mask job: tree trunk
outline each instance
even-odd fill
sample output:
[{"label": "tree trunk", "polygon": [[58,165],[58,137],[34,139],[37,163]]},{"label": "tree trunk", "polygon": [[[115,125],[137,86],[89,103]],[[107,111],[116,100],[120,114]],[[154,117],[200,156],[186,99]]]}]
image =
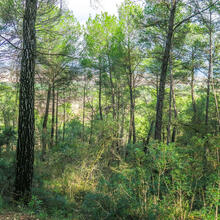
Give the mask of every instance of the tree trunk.
[{"label": "tree trunk", "polygon": [[171,129],[172,113],[172,89],[173,91],[172,85],[173,87],[172,80],[173,76],[171,75],[173,74],[172,71],[173,71],[172,68],[173,68],[172,65],[172,50],[171,48],[170,61],[170,84],[169,99],[169,112],[168,116],[169,116],[168,120],[167,133],[167,145],[169,145],[170,141],[171,133]]},{"label": "tree trunk", "polygon": [[84,77],[84,81],[83,94],[83,127],[82,136],[82,140],[84,143],[85,135],[85,111],[86,99],[85,101],[86,95],[86,85],[87,81],[86,83],[86,77]]},{"label": "tree trunk", "polygon": [[174,143],[176,139],[176,130],[177,124],[176,125],[177,121],[178,114],[176,104],[176,99],[174,87],[174,83],[173,74],[171,74],[171,78],[172,90],[172,98],[173,102],[174,116],[175,120],[173,128],[172,137],[171,142]]},{"label": "tree trunk", "polygon": [[109,56],[108,57],[109,72],[110,82],[111,87],[112,103],[112,109],[113,113],[112,111],[113,118],[115,121],[116,115],[115,100],[115,92],[112,76],[112,68]]},{"label": "tree trunk", "polygon": [[93,102],[93,98],[92,100],[91,107],[91,112],[92,110],[91,115],[91,117],[90,124],[91,122],[90,127],[90,133],[89,144],[91,144],[92,143],[93,129],[94,113]]},{"label": "tree trunk", "polygon": [[66,109],[65,96],[65,89],[64,91],[64,102],[63,115],[63,140],[62,140],[64,143],[65,139],[65,132],[66,118]]},{"label": "tree trunk", "polygon": [[16,157],[16,169],[15,186],[14,197],[17,201],[21,199],[26,203],[31,199],[31,190],[33,175],[34,151],[34,143],[35,145],[34,136],[35,125],[34,108],[34,100],[35,92],[34,88],[35,68],[36,46],[36,36],[35,25],[37,9],[37,0],[25,0],[25,8],[23,22],[23,47],[21,64],[20,81],[19,111],[18,133],[18,137]]},{"label": "tree trunk", "polygon": [[196,116],[197,112],[195,99],[194,94],[194,80],[195,70],[194,61],[195,57],[193,49],[192,50],[192,62],[191,77],[191,92],[192,104],[194,115],[194,119],[196,119]]},{"label": "tree trunk", "polygon": [[133,73],[131,67],[131,60],[130,51],[130,47],[128,47],[128,62],[129,60],[128,69],[129,76],[128,81],[129,85],[130,103],[130,119],[129,132],[129,136],[128,143],[131,143],[131,139],[133,138],[133,144],[137,143],[136,142],[136,138],[135,123],[135,118],[134,114],[135,108],[134,91],[134,78]]},{"label": "tree trunk", "polygon": [[145,154],[147,151],[147,147],[150,141],[150,138],[153,130],[154,124],[156,122],[152,121],[150,127],[147,137],[147,138],[144,144],[145,145],[144,150]]},{"label": "tree trunk", "polygon": [[166,78],[167,74],[167,70],[170,54],[171,47],[172,43],[173,32],[175,16],[176,8],[176,0],[173,0],[172,7],[170,11],[168,33],[166,41],[166,45],[165,49],[162,63],[160,79],[159,92],[157,99],[156,114],[155,136],[155,140],[157,140],[161,141],[162,122],[163,110],[163,106],[165,91]]},{"label": "tree trunk", "polygon": [[101,69],[100,67],[99,74],[99,108],[100,120],[103,120],[102,107],[102,74]]},{"label": "tree trunk", "polygon": [[167,134],[167,145],[169,145],[170,141],[171,132],[171,128],[172,112],[172,85],[170,80],[170,85],[169,100],[169,112],[168,117],[169,115],[168,119]]},{"label": "tree trunk", "polygon": [[56,103],[56,140],[55,138],[56,142],[56,146],[58,143],[58,121],[59,107],[58,103],[59,99],[59,92],[57,89]]},{"label": "tree trunk", "polygon": [[51,134],[50,147],[53,147],[54,143],[54,130],[55,114],[55,86],[53,81],[52,90],[52,114],[51,129]]},{"label": "tree trunk", "polygon": [[[206,110],[205,123],[206,127],[208,127],[209,113],[209,109],[210,93],[210,86],[211,76],[213,72],[213,65],[212,48],[212,26],[211,28],[212,23],[211,16],[211,11],[210,13],[210,18],[209,35],[209,68],[208,72],[207,87],[206,104]],[[208,128],[207,129],[208,131]]]},{"label": "tree trunk", "polygon": [[45,112],[44,116],[43,125],[42,140],[42,150],[41,159],[44,160],[45,158],[46,149],[47,141],[47,126],[49,111],[50,98],[51,94],[51,87],[49,84],[47,95],[47,99]]}]

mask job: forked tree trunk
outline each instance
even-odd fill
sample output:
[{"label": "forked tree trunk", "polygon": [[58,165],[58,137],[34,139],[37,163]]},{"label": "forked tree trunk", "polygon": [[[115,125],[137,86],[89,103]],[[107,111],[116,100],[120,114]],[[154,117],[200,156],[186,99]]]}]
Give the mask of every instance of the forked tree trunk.
[{"label": "forked tree trunk", "polygon": [[19,111],[18,132],[18,137],[16,157],[16,173],[14,187],[15,185],[14,196],[15,200],[19,200],[22,199],[26,204],[31,198],[31,190],[33,175],[34,151],[34,143],[35,145],[34,136],[35,127],[34,106],[34,100],[35,92],[34,87],[35,69],[36,47],[36,36],[35,25],[37,10],[37,0],[25,0],[25,8],[23,22],[23,47],[21,64],[20,81]]}]

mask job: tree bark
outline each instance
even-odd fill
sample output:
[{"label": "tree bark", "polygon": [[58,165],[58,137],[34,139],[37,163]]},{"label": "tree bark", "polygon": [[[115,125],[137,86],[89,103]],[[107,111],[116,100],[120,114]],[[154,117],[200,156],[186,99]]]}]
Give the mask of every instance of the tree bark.
[{"label": "tree bark", "polygon": [[206,110],[205,123],[206,127],[208,127],[209,113],[209,109],[210,93],[210,86],[211,76],[213,72],[213,64],[212,47],[212,26],[211,28],[212,22],[211,13],[210,11],[210,16],[209,33],[209,68],[208,72],[207,87],[206,104]]},{"label": "tree bark", "polygon": [[41,158],[44,162],[46,150],[47,140],[47,126],[49,111],[50,98],[51,94],[51,87],[49,84],[47,95],[47,99],[45,112],[44,116],[43,125],[42,140],[42,151]]},{"label": "tree bark", "polygon": [[52,114],[51,129],[51,134],[50,147],[53,147],[54,143],[54,131],[55,115],[55,86],[53,81],[52,90]]},{"label": "tree bark", "polygon": [[37,10],[37,0],[25,0],[25,8],[23,22],[23,45],[21,65],[20,80],[19,112],[18,132],[18,136],[16,156],[16,170],[14,197],[17,201],[21,199],[26,203],[31,199],[31,190],[33,175],[34,151],[34,146],[35,142],[34,137],[35,126],[34,107],[34,100],[35,92],[34,88],[35,82],[34,80],[35,76],[35,69],[36,47],[36,35],[35,26]]},{"label": "tree bark", "polygon": [[153,130],[154,124],[156,122],[152,121],[150,127],[150,128],[148,132],[147,138],[144,144],[145,145],[144,150],[145,154],[147,151],[147,147],[149,144],[151,135]]},{"label": "tree bark", "polygon": [[86,83],[86,77],[84,77],[84,81],[83,94],[83,127],[82,136],[82,140],[84,143],[85,135],[85,109],[86,105],[85,107],[86,103],[86,85],[87,81]]},{"label": "tree bark", "polygon": [[64,102],[63,115],[63,138],[62,140],[64,143],[65,139],[65,133],[66,119],[66,108],[65,95],[65,89],[63,93],[64,93]]},{"label": "tree bark", "polygon": [[116,112],[115,97],[115,89],[112,76],[112,68],[109,56],[108,57],[109,73],[110,83],[111,87],[112,103],[112,114],[114,121],[116,117]]},{"label": "tree bark", "polygon": [[59,102],[58,104],[59,100],[59,92],[57,89],[56,103],[56,136],[55,141],[56,139],[56,146],[58,143],[58,121],[59,107]]},{"label": "tree bark", "polygon": [[194,119],[196,119],[196,116],[197,112],[195,99],[194,94],[194,80],[195,70],[194,61],[195,57],[193,49],[192,50],[192,61],[191,76],[191,92],[192,104],[194,115]]},{"label": "tree bark", "polygon": [[173,0],[172,6],[170,11],[169,22],[168,33],[166,41],[166,45],[163,58],[161,69],[160,82],[159,89],[159,93],[157,98],[156,115],[155,134],[155,140],[157,140],[161,141],[162,122],[163,110],[163,106],[165,91],[166,78],[167,74],[167,70],[170,54],[171,47],[172,43],[172,39],[174,30],[173,31],[174,25],[175,16],[176,8],[176,0]]},{"label": "tree bark", "polygon": [[169,112],[168,117],[169,115],[168,119],[167,134],[167,145],[169,145],[170,141],[171,132],[171,128],[172,114],[172,84],[170,79],[170,84],[169,99]]},{"label": "tree bark", "polygon": [[133,144],[137,143],[136,142],[136,138],[135,123],[135,118],[134,113],[135,109],[134,92],[134,79],[133,74],[134,74],[131,68],[131,61],[130,48],[128,45],[128,75],[129,73],[128,80],[129,85],[130,103],[130,119],[129,132],[129,136],[128,143],[131,143],[131,139],[133,138]]},{"label": "tree bark", "polygon": [[102,74],[101,69],[100,67],[99,74],[99,108],[100,120],[103,120],[102,107]]},{"label": "tree bark", "polygon": [[174,87],[174,83],[173,74],[171,74],[171,78],[172,90],[172,97],[173,103],[174,115],[175,121],[174,123],[172,135],[171,142],[174,143],[176,139],[177,122],[177,120],[178,114],[176,104],[176,99]]}]

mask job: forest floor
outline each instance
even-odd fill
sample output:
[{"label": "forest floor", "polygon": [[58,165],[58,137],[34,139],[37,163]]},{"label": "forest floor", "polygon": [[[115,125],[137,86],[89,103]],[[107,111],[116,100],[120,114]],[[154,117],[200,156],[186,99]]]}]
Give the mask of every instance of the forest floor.
[{"label": "forest floor", "polygon": [[0,216],[0,220],[39,220],[39,219],[29,215],[22,213],[13,212],[9,212],[7,213],[1,214]]}]

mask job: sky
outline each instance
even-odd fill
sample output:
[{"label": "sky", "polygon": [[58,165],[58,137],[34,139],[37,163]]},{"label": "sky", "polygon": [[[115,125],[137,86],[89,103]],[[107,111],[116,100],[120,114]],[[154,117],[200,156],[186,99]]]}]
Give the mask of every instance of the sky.
[{"label": "sky", "polygon": [[96,14],[103,12],[107,12],[112,15],[117,15],[117,5],[120,5],[121,2],[123,2],[123,0],[99,0],[99,4],[97,3],[96,2],[97,7],[92,7],[90,3],[91,0],[65,0],[66,4],[67,7],[71,10],[72,10],[75,16],[79,22],[84,23],[86,22],[90,14],[93,18]]}]

